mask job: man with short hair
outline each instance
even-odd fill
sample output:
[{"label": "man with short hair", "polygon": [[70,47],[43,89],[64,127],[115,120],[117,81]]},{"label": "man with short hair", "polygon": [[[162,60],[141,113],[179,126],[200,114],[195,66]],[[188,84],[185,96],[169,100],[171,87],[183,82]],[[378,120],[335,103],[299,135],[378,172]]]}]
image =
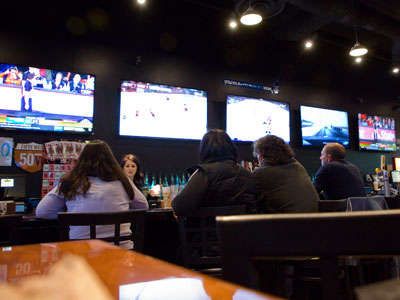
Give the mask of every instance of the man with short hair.
[{"label": "man with short hair", "polygon": [[353,164],[345,160],[346,151],[343,145],[336,143],[331,143],[326,145],[325,145],[321,152],[320,160],[322,165],[317,173],[313,183],[317,191],[319,192],[323,191],[325,200],[335,200],[344,199],[350,197],[366,197],[366,193],[364,184],[358,168]]}]

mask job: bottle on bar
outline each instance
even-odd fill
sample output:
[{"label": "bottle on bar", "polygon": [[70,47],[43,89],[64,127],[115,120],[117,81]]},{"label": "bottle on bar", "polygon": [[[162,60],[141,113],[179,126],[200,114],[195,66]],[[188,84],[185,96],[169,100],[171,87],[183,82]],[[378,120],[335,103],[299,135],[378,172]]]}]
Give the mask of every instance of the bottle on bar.
[{"label": "bottle on bar", "polygon": [[148,174],[146,171],[144,183],[142,190],[143,193],[146,198],[149,192],[150,187],[149,182]]}]

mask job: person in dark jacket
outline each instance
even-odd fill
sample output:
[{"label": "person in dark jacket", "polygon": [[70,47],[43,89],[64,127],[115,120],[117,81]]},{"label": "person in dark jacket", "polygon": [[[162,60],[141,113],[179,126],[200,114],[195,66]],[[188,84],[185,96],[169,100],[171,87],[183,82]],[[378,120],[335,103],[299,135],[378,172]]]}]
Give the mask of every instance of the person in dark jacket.
[{"label": "person in dark jacket", "polygon": [[255,170],[253,174],[256,182],[256,198],[260,211],[266,213],[297,213],[318,212],[318,203],[319,197],[304,167],[294,158],[294,154],[290,146],[283,141],[285,140],[273,135],[267,135],[255,141],[253,145],[254,153],[260,163],[260,167]]},{"label": "person in dark jacket", "polygon": [[209,131],[204,135],[200,145],[199,154],[200,163],[191,169],[194,171],[183,190],[176,196],[172,202],[172,206],[175,214],[184,216],[189,215],[195,211],[197,207],[214,206],[224,206],[246,204],[247,212],[256,212],[255,193],[255,184],[251,173],[236,162],[237,158],[237,151],[235,145],[225,131],[217,129]]}]

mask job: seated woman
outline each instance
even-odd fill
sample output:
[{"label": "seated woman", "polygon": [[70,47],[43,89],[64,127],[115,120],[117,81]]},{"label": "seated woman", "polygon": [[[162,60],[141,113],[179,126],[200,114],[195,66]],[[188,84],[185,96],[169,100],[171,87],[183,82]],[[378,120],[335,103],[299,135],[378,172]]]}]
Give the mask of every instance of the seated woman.
[{"label": "seated woman", "polygon": [[132,154],[128,154],[123,156],[121,160],[120,165],[128,177],[135,185],[138,189],[142,191],[143,181],[144,176],[142,171],[141,170],[141,165],[139,160],[138,157]]},{"label": "seated woman", "polygon": [[[76,164],[72,170],[62,178],[59,185],[50,192],[42,199],[37,207],[36,212],[37,217],[45,219],[57,219],[59,212],[102,212],[125,211],[132,209],[148,209],[148,203],[143,195],[128,178],[118,164],[108,144],[99,140],[88,142],[84,148]],[[89,239],[89,227],[73,226],[70,229],[70,239]],[[97,237],[112,237],[114,234],[114,225],[106,225],[104,226],[97,226]],[[130,224],[121,224],[121,236],[128,235],[131,233]],[[132,249],[133,245],[132,241],[123,241],[120,246],[127,249]]]},{"label": "seated woman", "polygon": [[260,163],[260,167],[255,170],[253,174],[256,182],[256,198],[259,205],[259,211],[266,213],[295,213],[318,212],[318,203],[319,197],[304,167],[294,158],[294,154],[290,146],[285,143],[283,139],[272,135],[267,135],[255,141],[253,145],[254,153]]},{"label": "seated woman", "polygon": [[248,212],[256,212],[255,196],[255,184],[250,172],[236,163],[237,153],[235,146],[229,136],[222,130],[215,129],[209,131],[204,135],[200,145],[199,154],[200,163],[191,169],[196,171],[194,171],[184,188],[172,201],[172,206],[175,214],[184,216],[193,213],[198,207],[211,206],[222,206],[246,204]]}]

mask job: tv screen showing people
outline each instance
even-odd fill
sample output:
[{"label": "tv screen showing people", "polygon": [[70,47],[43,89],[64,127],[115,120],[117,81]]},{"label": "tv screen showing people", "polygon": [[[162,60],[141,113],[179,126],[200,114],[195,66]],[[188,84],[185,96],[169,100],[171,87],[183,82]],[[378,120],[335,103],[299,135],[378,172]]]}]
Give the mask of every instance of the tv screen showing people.
[{"label": "tv screen showing people", "polygon": [[358,116],[359,145],[359,149],[382,151],[396,151],[397,149],[396,143],[395,122],[394,118],[378,116],[374,115],[370,115],[363,113],[359,113]]},{"label": "tv screen showing people", "polygon": [[120,115],[119,134],[123,136],[132,136],[143,137],[200,140],[207,131],[207,91],[190,88],[184,88],[159,84],[130,81],[125,80],[121,83],[120,106]]},{"label": "tv screen showing people", "polygon": [[93,75],[46,69],[29,66],[25,66],[6,64],[0,64],[0,128],[11,129],[45,131],[89,133],[93,132],[93,121],[95,78]]},{"label": "tv screen showing people", "polygon": [[227,95],[226,118],[226,131],[233,141],[252,142],[264,136],[269,134],[277,136],[283,139],[286,143],[290,143],[290,108],[288,103],[268,100],[243,96]]},{"label": "tv screen showing people", "polygon": [[349,135],[348,116],[347,112],[343,111],[322,108],[300,105],[300,111],[302,142],[303,146],[321,147],[330,143],[339,143],[346,147],[349,147]]}]

